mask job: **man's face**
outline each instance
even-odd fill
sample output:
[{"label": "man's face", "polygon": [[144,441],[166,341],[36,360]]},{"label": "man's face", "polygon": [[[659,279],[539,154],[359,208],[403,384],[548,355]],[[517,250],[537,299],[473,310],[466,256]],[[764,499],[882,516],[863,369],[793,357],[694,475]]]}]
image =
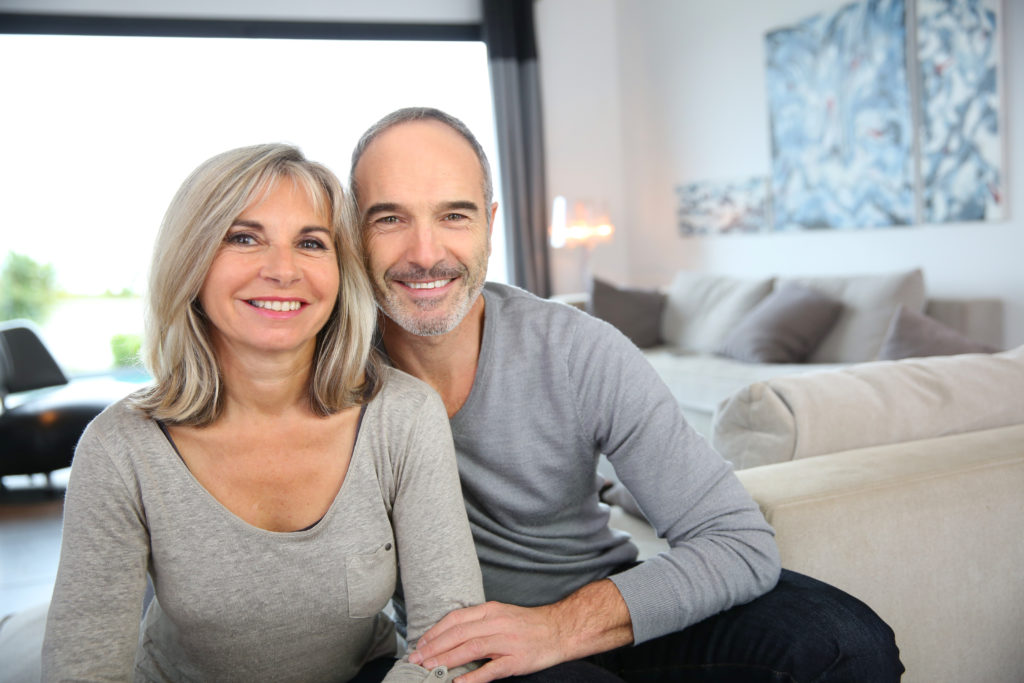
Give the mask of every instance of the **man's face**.
[{"label": "man's face", "polygon": [[482,168],[472,148],[458,133],[438,121],[428,120],[401,123],[380,134],[365,150],[352,174],[357,187],[359,214],[367,248],[369,272],[378,304],[388,318],[412,334],[427,336],[446,334],[456,327],[470,310],[483,288],[490,249],[490,227],[497,205],[484,206]]}]

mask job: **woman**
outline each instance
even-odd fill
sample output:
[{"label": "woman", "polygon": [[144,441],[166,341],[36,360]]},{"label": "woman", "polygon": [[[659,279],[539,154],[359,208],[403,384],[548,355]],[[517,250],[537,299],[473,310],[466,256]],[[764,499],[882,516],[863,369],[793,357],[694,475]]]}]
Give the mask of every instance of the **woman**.
[{"label": "woman", "polygon": [[[461,497],[446,413],[438,397],[424,385],[377,362],[370,349],[376,313],[350,211],[336,176],[287,145],[264,145],[233,150],[210,159],[191,174],[172,201],[156,241],[149,285],[146,360],[155,384],[110,407],[88,427],[76,451],[66,497],[61,559],[43,647],[44,680],[346,681],[394,656],[393,623],[381,613],[395,589],[399,553],[410,643],[449,610],[483,601],[480,575]],[[386,681],[447,681],[459,672],[430,672],[401,659],[388,672]],[[156,593],[139,626],[148,572]]]}]

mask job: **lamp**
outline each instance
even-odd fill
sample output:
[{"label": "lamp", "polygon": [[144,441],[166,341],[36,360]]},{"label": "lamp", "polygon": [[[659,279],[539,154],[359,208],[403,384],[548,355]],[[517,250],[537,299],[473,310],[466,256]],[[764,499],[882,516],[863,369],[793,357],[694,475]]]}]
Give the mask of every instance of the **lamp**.
[{"label": "lamp", "polygon": [[567,203],[565,196],[556,196],[553,202],[550,232],[550,243],[553,248],[566,248],[583,247],[583,259],[582,270],[584,288],[589,289],[593,278],[591,266],[592,252],[596,244],[610,241],[614,233],[614,228],[606,213],[597,211],[591,206],[583,202],[574,202],[572,215],[568,216]]}]

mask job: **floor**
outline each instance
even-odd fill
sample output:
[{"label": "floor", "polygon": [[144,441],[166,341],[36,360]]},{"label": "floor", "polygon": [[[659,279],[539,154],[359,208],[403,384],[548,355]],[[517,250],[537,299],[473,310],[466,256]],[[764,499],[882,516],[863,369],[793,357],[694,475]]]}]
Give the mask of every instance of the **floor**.
[{"label": "floor", "polygon": [[48,488],[45,477],[3,477],[4,491],[0,492],[0,617],[30,607],[48,602],[50,598],[59,560],[62,520],[63,487],[66,485],[68,470],[54,472],[53,480],[56,490]]}]

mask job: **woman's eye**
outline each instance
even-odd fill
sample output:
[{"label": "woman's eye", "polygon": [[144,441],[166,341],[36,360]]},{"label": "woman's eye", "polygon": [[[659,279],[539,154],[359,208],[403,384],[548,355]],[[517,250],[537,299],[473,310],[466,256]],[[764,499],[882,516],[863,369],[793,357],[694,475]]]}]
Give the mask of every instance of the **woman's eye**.
[{"label": "woman's eye", "polygon": [[324,242],[315,238],[303,238],[299,244],[300,248],[307,249],[323,250],[327,248]]},{"label": "woman's eye", "polygon": [[248,233],[237,233],[229,234],[225,239],[226,243],[238,245],[248,246],[256,244],[256,240],[254,236]]}]

